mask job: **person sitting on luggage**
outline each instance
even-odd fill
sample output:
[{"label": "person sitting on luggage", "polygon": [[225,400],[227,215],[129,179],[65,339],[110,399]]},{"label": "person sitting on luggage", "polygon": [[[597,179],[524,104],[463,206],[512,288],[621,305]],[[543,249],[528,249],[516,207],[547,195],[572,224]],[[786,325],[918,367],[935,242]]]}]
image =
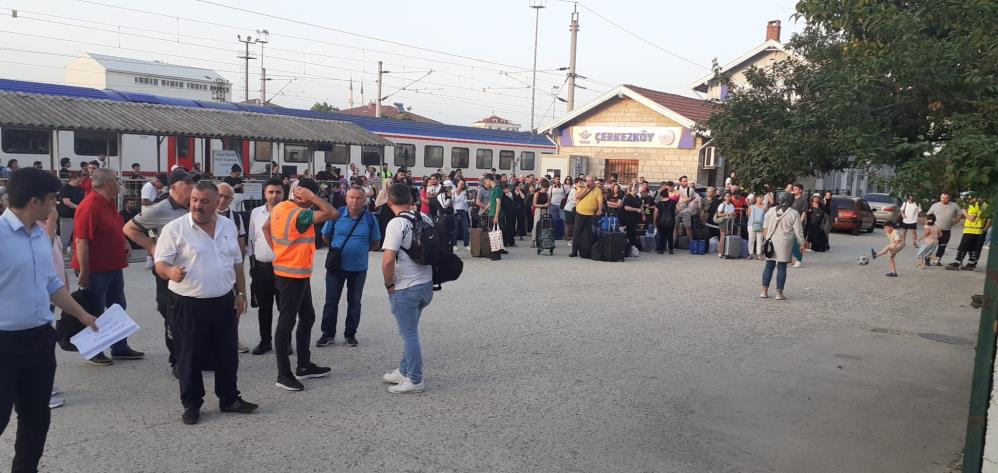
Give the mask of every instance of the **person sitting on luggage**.
[{"label": "person sitting on luggage", "polygon": [[723,201],[718,205],[714,216],[714,220],[720,230],[720,234],[717,247],[718,251],[718,257],[723,257],[725,246],[725,239],[728,234],[729,221],[731,222],[735,215],[735,207],[732,201],[732,196],[730,192],[725,192],[723,196]]}]

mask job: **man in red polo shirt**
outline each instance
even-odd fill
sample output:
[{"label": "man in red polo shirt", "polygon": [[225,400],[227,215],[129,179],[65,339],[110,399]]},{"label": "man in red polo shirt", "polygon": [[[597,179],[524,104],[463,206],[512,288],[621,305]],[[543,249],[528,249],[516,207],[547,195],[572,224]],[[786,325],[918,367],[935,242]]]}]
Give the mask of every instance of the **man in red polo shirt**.
[{"label": "man in red polo shirt", "polygon": [[[78,284],[81,289],[86,289],[96,306],[102,310],[116,303],[126,309],[122,270],[128,265],[128,253],[130,249],[122,233],[123,219],[117,209],[118,181],[110,169],[100,168],[93,171],[91,177],[94,190],[84,198],[77,208],[74,230],[74,250],[71,264],[78,276]],[[111,346],[112,358],[118,360],[140,359],[145,355],[130,348],[126,338]],[[110,365],[114,362],[102,353],[88,361],[99,366]]]}]

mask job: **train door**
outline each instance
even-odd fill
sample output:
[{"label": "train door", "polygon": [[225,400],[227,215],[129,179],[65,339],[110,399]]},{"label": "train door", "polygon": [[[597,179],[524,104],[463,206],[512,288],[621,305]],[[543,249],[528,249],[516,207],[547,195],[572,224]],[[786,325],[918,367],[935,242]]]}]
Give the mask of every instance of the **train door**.
[{"label": "train door", "polygon": [[195,157],[195,138],[186,136],[171,136],[167,138],[167,170],[171,169],[173,166],[178,164],[189,170],[194,169]]}]

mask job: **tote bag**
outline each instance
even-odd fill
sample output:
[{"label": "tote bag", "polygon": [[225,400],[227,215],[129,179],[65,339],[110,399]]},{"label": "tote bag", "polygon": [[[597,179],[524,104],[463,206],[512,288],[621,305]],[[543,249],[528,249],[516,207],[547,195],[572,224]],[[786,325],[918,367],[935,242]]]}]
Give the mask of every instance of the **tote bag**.
[{"label": "tote bag", "polygon": [[498,224],[497,223],[489,233],[490,248],[493,252],[497,252],[505,249],[503,242],[503,236]]}]

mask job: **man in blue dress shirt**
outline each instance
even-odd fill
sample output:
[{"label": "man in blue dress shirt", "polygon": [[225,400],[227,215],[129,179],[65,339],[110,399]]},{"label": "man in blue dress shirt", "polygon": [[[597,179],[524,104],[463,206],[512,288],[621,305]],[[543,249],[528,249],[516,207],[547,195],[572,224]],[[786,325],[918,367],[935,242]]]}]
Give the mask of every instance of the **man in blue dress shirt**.
[{"label": "man in blue dress shirt", "polygon": [[7,188],[9,207],[0,217],[0,254],[4,255],[0,268],[0,301],[4,302],[0,315],[0,436],[6,430],[13,407],[18,413],[18,426],[11,472],[35,472],[43,452],[50,421],[48,401],[51,393],[56,365],[54,348],[56,336],[52,323],[54,317],[50,307],[50,302],[74,315],[85,325],[96,331],[96,319],[76,303],[55,271],[52,253],[52,244],[45,232],[36,222],[45,219],[53,210],[61,184],[55,176],[41,169],[23,168],[11,173]]}]

